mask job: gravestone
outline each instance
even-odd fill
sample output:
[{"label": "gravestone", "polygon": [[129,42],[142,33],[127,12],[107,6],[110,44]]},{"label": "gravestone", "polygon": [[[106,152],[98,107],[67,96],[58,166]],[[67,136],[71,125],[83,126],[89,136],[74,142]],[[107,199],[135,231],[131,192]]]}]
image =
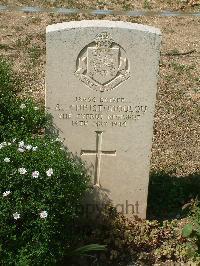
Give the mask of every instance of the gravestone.
[{"label": "gravestone", "polygon": [[117,21],[90,20],[86,21],[76,21],[51,25],[47,27],[47,60],[46,83],[46,107],[53,116],[55,124],[60,134],[69,150],[81,157],[87,164],[94,186],[105,192],[112,201],[117,210],[127,216],[136,215],[144,219],[146,214],[150,161],[153,131],[153,120],[157,86],[157,76],[159,64],[160,44],[161,36],[159,30],[148,26]]}]

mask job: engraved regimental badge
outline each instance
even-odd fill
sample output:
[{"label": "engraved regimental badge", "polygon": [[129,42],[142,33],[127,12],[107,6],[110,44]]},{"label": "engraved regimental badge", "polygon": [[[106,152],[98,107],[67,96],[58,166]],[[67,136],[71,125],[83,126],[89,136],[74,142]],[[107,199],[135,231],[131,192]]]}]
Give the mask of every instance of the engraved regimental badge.
[{"label": "engraved regimental badge", "polygon": [[84,48],[79,54],[77,59],[77,63],[75,75],[90,88],[94,90],[102,92],[112,90],[124,81],[130,77],[130,68],[128,59],[126,58],[126,54],[123,48],[112,40],[110,34],[106,32],[102,32],[96,36],[95,40]]}]

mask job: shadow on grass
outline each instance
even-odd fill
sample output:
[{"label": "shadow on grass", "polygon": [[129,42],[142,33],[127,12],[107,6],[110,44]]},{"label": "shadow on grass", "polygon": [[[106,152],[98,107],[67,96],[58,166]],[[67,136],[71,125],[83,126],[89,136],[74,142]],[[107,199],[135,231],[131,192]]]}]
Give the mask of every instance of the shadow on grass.
[{"label": "shadow on grass", "polygon": [[188,207],[190,206],[190,202],[196,198],[200,200],[200,173],[192,174],[186,177],[181,177],[173,176],[164,172],[160,172],[156,173],[155,172],[150,174],[149,191],[148,198],[147,219],[155,219],[161,221],[168,219],[169,220],[178,218],[185,217],[188,211]]}]

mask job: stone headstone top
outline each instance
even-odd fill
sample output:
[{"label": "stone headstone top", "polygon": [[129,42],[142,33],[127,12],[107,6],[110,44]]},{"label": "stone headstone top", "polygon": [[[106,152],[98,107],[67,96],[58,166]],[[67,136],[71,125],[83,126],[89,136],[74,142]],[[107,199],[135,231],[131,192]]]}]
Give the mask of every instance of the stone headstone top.
[{"label": "stone headstone top", "polygon": [[160,29],[153,27],[141,24],[127,22],[121,21],[100,20],[99,20],[83,20],[79,21],[74,21],[59,23],[47,26],[46,30],[47,34],[49,32],[63,30],[80,28],[85,27],[83,28],[92,27],[99,28],[97,27],[112,28],[119,28],[127,30],[135,30],[144,31],[161,35]]}]

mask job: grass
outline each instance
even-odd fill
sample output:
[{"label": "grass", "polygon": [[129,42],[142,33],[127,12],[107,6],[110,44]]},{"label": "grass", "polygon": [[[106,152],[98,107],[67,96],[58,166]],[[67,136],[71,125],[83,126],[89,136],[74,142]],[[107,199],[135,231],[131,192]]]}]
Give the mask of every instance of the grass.
[{"label": "grass", "polygon": [[127,11],[132,10],[134,9],[134,5],[133,7],[132,3],[127,3],[126,0],[122,6],[123,9]]},{"label": "grass", "polygon": [[[153,1],[149,0],[136,0],[132,1],[126,0],[113,0],[109,1],[83,0],[76,1],[74,0],[58,0],[60,1],[50,0],[46,1],[40,0],[33,1],[27,0],[28,1],[14,0],[10,0],[9,4],[14,4],[21,6],[21,5],[32,6],[56,7],[77,8],[84,8],[89,9],[87,8],[92,8],[96,9],[98,7],[102,8],[105,7],[109,9],[123,9],[127,10],[127,8],[134,9],[148,9],[152,8],[157,9],[161,9],[165,10],[168,9],[178,10],[176,9],[183,10],[181,9],[188,10],[198,10],[199,5],[198,1],[189,1],[173,0],[175,1],[167,0],[164,1],[160,0]],[[2,4],[8,4],[8,3],[8,1],[3,0]]]},{"label": "grass", "polygon": [[6,44],[0,44],[0,50],[2,50],[7,51],[11,49],[11,50],[14,49],[14,48]]},{"label": "grass", "polygon": [[26,48],[31,42],[31,38],[29,36],[25,36],[25,38],[20,37],[20,38],[17,39],[16,44],[15,44],[17,48],[22,49],[26,49]]},{"label": "grass", "polygon": [[174,69],[175,70],[179,72],[188,71],[193,70],[195,69],[195,65],[189,65],[178,63],[174,61],[174,62],[171,63],[171,64]]},{"label": "grass", "polygon": [[40,57],[44,52],[40,47],[41,46],[35,45],[34,45],[28,49],[28,53],[30,58],[31,63],[35,66],[36,66],[37,62],[38,61]]},{"label": "grass", "polygon": [[151,5],[150,0],[144,0],[143,7],[146,9],[151,9]]}]

